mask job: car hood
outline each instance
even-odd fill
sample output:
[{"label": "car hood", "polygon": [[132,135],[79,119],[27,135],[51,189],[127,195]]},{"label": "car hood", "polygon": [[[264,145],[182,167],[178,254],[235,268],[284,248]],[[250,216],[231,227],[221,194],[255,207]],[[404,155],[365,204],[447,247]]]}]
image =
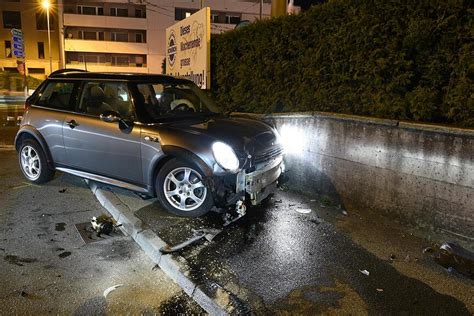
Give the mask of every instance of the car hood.
[{"label": "car hood", "polygon": [[186,134],[196,136],[203,136],[214,141],[221,141],[227,143],[237,152],[252,154],[263,149],[273,145],[276,140],[276,136],[272,128],[268,125],[259,120],[239,117],[213,116],[212,117],[196,118],[182,120],[166,123],[165,126],[173,131],[176,136],[181,134],[182,137],[186,137]]}]

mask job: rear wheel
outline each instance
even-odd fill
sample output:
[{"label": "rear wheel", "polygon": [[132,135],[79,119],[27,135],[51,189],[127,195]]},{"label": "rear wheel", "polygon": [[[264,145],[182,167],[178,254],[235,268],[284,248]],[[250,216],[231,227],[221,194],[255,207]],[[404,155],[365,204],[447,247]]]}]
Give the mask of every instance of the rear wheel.
[{"label": "rear wheel", "polygon": [[38,184],[47,182],[51,180],[54,176],[54,170],[49,167],[47,161],[46,156],[39,143],[34,140],[30,139],[25,139],[22,143],[20,147],[19,154],[19,158],[20,168],[24,176],[30,181]]},{"label": "rear wheel", "polygon": [[179,216],[192,217],[197,217],[205,214],[213,207],[213,201],[211,193],[204,183],[204,173],[196,166],[189,162],[176,159],[171,159],[159,170],[156,180],[156,192],[162,205],[170,212]]}]

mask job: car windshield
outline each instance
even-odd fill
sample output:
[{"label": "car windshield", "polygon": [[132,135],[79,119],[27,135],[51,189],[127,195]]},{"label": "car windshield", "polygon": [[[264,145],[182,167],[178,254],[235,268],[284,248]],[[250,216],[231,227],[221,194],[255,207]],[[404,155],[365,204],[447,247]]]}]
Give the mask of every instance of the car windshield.
[{"label": "car windshield", "polygon": [[193,83],[142,83],[137,84],[138,92],[138,103],[143,105],[147,121],[159,121],[164,119],[189,117],[216,114],[221,112],[215,102]]}]

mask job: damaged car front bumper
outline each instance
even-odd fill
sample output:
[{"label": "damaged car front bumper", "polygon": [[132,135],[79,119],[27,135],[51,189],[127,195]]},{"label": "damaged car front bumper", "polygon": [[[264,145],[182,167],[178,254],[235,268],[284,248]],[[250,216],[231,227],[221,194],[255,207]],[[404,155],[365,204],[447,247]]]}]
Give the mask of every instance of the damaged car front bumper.
[{"label": "damaged car front bumper", "polygon": [[244,195],[248,194],[252,205],[256,205],[273,193],[276,188],[278,183],[278,179],[284,171],[283,157],[281,156],[269,161],[257,165],[253,168],[240,171],[237,175],[236,188],[236,193]]}]

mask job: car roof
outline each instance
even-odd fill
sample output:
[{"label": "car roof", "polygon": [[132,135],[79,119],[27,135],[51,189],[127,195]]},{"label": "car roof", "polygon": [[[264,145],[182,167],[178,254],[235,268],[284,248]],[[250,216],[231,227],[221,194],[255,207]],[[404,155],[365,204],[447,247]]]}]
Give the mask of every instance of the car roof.
[{"label": "car roof", "polygon": [[112,80],[139,81],[139,82],[148,81],[158,82],[177,83],[175,84],[184,83],[188,83],[193,82],[183,78],[179,78],[171,76],[157,74],[139,73],[120,73],[98,72],[90,72],[78,70],[72,70],[70,71],[63,71],[56,73],[51,74],[49,77],[51,79],[74,79],[95,80],[93,79]]}]

